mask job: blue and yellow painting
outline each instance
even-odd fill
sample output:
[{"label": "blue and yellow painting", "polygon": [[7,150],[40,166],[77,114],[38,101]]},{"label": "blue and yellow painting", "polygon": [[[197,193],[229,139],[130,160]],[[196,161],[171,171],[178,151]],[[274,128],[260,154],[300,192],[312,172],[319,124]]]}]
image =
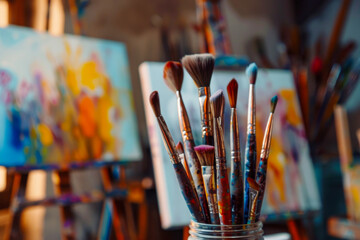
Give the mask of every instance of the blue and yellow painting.
[{"label": "blue and yellow painting", "polygon": [[42,33],[38,33],[29,29],[10,26],[6,28],[0,28],[0,165],[6,166],[53,165],[65,166],[70,163],[109,161],[129,161],[141,159],[141,150],[138,133],[126,49],[124,45],[116,42],[66,35],[62,37],[56,37]]}]

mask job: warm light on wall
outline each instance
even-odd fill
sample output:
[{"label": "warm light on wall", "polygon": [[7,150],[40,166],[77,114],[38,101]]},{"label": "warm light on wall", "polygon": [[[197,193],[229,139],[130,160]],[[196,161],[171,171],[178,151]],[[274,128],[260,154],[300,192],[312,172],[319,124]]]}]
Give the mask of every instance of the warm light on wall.
[{"label": "warm light on wall", "polygon": [[4,27],[8,25],[9,23],[9,7],[8,2],[4,0],[0,0],[0,27]]},{"label": "warm light on wall", "polygon": [[46,172],[42,170],[34,170],[29,173],[29,174],[26,191],[26,198],[29,200],[39,200],[45,198],[46,194]]},{"label": "warm light on wall", "polygon": [[0,167],[0,192],[4,191],[6,189],[7,179],[7,171],[5,167],[1,166]]},{"label": "warm light on wall", "polygon": [[48,31],[50,34],[57,35],[61,35],[64,33],[65,19],[64,10],[62,2],[62,0],[52,0],[50,1],[49,14],[49,27]]},{"label": "warm light on wall", "polygon": [[35,0],[33,4],[34,8],[33,27],[35,30],[40,31],[46,31],[47,16],[48,6],[48,0]]},{"label": "warm light on wall", "polygon": [[[24,240],[33,239],[42,239],[43,230],[44,224],[43,225],[46,209],[44,206],[34,206],[36,207],[27,208],[22,214],[22,225],[24,233]],[[46,197],[46,172],[42,170],[34,170],[29,173],[25,196],[27,200],[33,201],[43,199]]]}]

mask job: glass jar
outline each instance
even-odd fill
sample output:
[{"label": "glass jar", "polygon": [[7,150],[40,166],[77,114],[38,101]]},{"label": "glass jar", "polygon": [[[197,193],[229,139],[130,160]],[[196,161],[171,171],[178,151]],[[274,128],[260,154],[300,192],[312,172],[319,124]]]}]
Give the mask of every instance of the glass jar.
[{"label": "glass jar", "polygon": [[189,235],[188,240],[195,240],[226,239],[230,239],[235,240],[233,239],[248,240],[263,240],[263,233],[262,226],[263,226],[262,222],[258,222],[253,224],[231,225],[222,225],[210,224],[198,223],[191,220],[189,227]]}]

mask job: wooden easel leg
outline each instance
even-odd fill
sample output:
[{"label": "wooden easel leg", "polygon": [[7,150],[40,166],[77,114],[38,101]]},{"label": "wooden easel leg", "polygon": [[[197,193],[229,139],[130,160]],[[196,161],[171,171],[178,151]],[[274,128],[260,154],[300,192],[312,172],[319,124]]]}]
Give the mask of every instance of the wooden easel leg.
[{"label": "wooden easel leg", "polygon": [[105,199],[104,202],[101,216],[100,225],[98,231],[98,239],[105,240],[109,240],[110,238],[111,229],[112,221],[112,211],[113,213],[111,201],[110,199]]},{"label": "wooden easel leg", "polygon": [[183,231],[183,240],[187,240],[189,236],[189,226],[184,226]]},{"label": "wooden easel leg", "polygon": [[[105,204],[109,204],[113,205],[109,208],[106,209],[111,209],[112,209],[112,215],[111,219],[112,219],[113,228],[116,238],[116,239],[121,240],[130,239],[127,232],[126,223],[124,217],[124,213],[123,208],[121,208],[122,202],[113,198],[109,201],[105,201]],[[111,191],[113,188],[114,179],[112,178],[111,167],[106,167],[101,169],[101,172],[103,184],[106,191]]]},{"label": "wooden easel leg", "polygon": [[293,240],[301,240],[301,238],[297,227],[296,224],[295,220],[291,219],[289,219],[288,221],[287,219],[287,224],[288,228]]},{"label": "wooden easel leg", "polygon": [[300,221],[298,221],[293,219],[289,219],[288,221],[287,219],[287,223],[289,231],[293,240],[307,240],[309,239],[307,235],[306,229],[304,229],[304,228]]},{"label": "wooden easel leg", "polygon": [[[73,211],[71,206],[67,205],[68,206],[62,206],[60,207],[60,211],[62,219],[62,239],[70,240],[74,240],[76,235],[75,234],[75,220]],[[70,173],[69,170],[58,170],[60,171],[55,171],[53,176],[55,188],[58,195],[68,194],[72,193],[70,177]]]},{"label": "wooden easel leg", "polygon": [[11,198],[11,218],[10,222],[9,229],[6,230],[5,235],[5,239],[22,239],[23,237],[21,231],[20,225],[21,215],[22,210],[20,205],[18,204],[25,198],[26,186],[28,177],[28,173],[24,173],[15,173],[14,178],[12,191]]},{"label": "wooden easel leg", "polygon": [[145,198],[144,201],[139,207],[139,215],[138,213],[139,220],[138,235],[138,239],[141,240],[145,240],[147,235],[148,227],[148,223],[147,225],[148,219],[148,208]]}]

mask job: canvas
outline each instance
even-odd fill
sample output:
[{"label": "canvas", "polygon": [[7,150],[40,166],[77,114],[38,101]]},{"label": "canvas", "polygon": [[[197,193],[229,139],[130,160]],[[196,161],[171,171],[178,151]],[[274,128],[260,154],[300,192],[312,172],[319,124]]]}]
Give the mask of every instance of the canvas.
[{"label": "canvas", "polygon": [[110,41],[66,35],[62,37],[56,37],[46,34],[33,31],[29,29],[11,26],[6,28],[0,28],[0,165],[9,167],[18,166],[66,166],[71,163],[126,161],[141,160],[141,149],[139,140],[130,79],[126,49],[123,44]]},{"label": "canvas", "polygon": [[[320,200],[304,128],[291,72],[283,70],[270,70],[260,69],[256,83],[256,112],[257,152],[259,157],[264,131],[270,110],[270,100],[276,93],[279,98],[274,118],[273,135],[268,165],[267,184],[262,212],[262,216],[266,216],[268,219],[285,218],[302,212],[320,210]],[[184,226],[190,222],[190,215],[182,198],[174,172],[162,141],[159,129],[148,101],[150,93],[156,89],[159,93],[162,113],[176,142],[181,140],[177,113],[176,96],[165,84],[162,75],[164,63],[156,63],[150,62],[140,65],[140,73],[142,82],[148,129],[151,146],[162,225],[165,228]],[[227,150],[227,163],[230,168],[229,141],[230,109],[227,96],[226,87],[229,81],[233,78],[238,79],[239,88],[237,105],[239,124],[240,141],[243,160],[246,138],[247,110],[249,82],[243,71],[224,71],[216,70],[211,81],[211,89],[213,93],[218,89],[223,89],[226,101],[225,106],[225,135]],[[200,124],[200,115],[197,88],[190,77],[186,72],[182,88],[182,94],[189,116],[196,144],[200,144],[201,139]]]}]

